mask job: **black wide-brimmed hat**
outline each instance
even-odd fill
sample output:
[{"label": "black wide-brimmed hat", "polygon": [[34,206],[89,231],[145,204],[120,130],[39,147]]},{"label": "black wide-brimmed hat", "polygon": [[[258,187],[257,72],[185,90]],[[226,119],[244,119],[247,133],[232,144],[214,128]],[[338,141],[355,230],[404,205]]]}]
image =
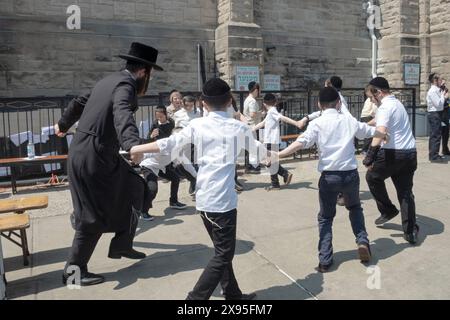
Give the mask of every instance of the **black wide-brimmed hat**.
[{"label": "black wide-brimmed hat", "polygon": [[145,64],[150,66],[159,71],[163,71],[163,68],[157,65],[156,62],[158,54],[158,50],[152,47],[136,42],[132,42],[131,46],[128,54],[120,54],[119,57],[123,59],[137,62]]}]

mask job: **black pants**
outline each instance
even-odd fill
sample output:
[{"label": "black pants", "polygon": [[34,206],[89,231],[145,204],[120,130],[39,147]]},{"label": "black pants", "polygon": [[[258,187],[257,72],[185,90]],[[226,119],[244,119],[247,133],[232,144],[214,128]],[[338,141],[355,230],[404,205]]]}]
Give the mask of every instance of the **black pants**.
[{"label": "black pants", "polygon": [[[68,260],[65,269],[66,271],[68,266],[78,266],[82,274],[88,272],[87,265],[97,244],[98,241],[103,233],[89,233],[78,230],[76,230],[73,241],[72,247],[70,250]],[[127,251],[132,249],[133,240],[135,236],[136,230],[138,223],[138,212],[133,209],[132,215],[129,226],[124,226],[124,228],[121,232],[116,232],[114,237],[111,241],[109,249],[109,252]]]},{"label": "black pants", "polygon": [[429,148],[429,160],[434,160],[439,157],[440,145],[442,133],[442,125],[441,127],[442,119],[442,112],[428,112],[428,122],[430,127]]},{"label": "black pants", "polygon": [[378,153],[372,170],[367,171],[366,178],[369,188],[376,202],[378,209],[383,216],[392,216],[399,212],[395,205],[391,202],[386,189],[385,180],[390,177],[394,184],[396,190],[401,212],[402,222],[403,229],[405,233],[413,233],[416,222],[416,216],[414,195],[412,190],[413,186],[413,179],[414,173],[417,168],[417,153],[415,149],[411,150],[403,150],[381,149]]},{"label": "black pants", "polygon": [[[366,138],[368,139],[364,139],[364,141],[362,149],[363,152],[367,152],[372,142],[373,138]],[[361,122],[367,123],[371,121],[374,118],[370,116],[368,117],[363,117],[361,118]]]},{"label": "black pants", "polygon": [[446,125],[441,127],[442,131],[442,153],[445,154],[449,154],[450,152],[449,147],[448,149],[449,135],[449,107],[445,107],[442,114],[442,122]]},{"label": "black pants", "polygon": [[[160,170],[157,177],[153,171],[147,168],[143,167],[142,172],[149,188],[150,192],[150,198],[151,202],[154,200],[158,192],[158,176],[165,179],[169,180],[171,184],[170,191],[170,197],[169,202],[178,202],[178,194],[180,179],[178,175],[172,165],[173,164],[169,164],[169,165],[165,167],[165,173]],[[152,208],[152,203],[148,204],[148,208]]]},{"label": "black pants", "polygon": [[[286,169],[281,166],[279,162],[274,162],[276,163],[272,163],[269,169],[269,170],[271,174],[271,182],[272,186],[277,187],[281,186],[280,185],[278,175],[284,177],[289,173]],[[275,144],[265,144],[266,147],[268,151],[278,151],[279,149],[279,145]],[[275,167],[272,170],[271,167]],[[276,166],[277,167],[279,168],[277,170]],[[276,173],[274,173],[275,171],[276,169]]]},{"label": "black pants", "polygon": [[193,290],[189,293],[187,299],[192,300],[208,300],[219,283],[220,283],[226,298],[240,297],[242,293],[237,283],[232,266],[232,262],[235,252],[236,236],[237,210],[235,209],[228,212],[222,213],[214,213],[200,212],[205,227],[214,245],[215,253],[214,257],[210,260],[207,266],[201,275]]}]

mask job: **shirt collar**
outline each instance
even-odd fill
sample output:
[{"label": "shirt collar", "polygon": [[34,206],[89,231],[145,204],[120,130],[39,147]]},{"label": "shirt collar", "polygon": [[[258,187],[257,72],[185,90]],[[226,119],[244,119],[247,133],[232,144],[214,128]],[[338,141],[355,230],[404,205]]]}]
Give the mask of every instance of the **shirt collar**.
[{"label": "shirt collar", "polygon": [[125,73],[126,71],[129,75],[130,73],[130,75],[133,79],[134,80],[136,81],[136,78],[134,74],[129,71],[130,70],[125,69]]},{"label": "shirt collar", "polygon": [[336,109],[334,108],[328,108],[330,109],[326,109],[322,111],[322,115],[329,114],[336,114],[340,112]]},{"label": "shirt collar", "polygon": [[228,114],[227,111],[210,111],[209,114],[209,116],[215,116],[219,117],[228,118]]},{"label": "shirt collar", "polygon": [[394,99],[395,98],[394,95],[390,95],[385,97],[381,100],[381,103],[383,103],[387,101],[388,100]]}]

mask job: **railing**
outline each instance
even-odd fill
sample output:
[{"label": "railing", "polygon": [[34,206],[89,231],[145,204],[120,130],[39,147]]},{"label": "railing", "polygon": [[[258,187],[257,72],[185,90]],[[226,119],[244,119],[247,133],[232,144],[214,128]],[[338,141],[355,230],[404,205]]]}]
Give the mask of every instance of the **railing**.
[{"label": "railing", "polygon": [[[53,126],[60,118],[67,105],[73,96],[59,97],[7,98],[0,98],[0,158],[19,157],[27,156],[26,148],[29,138],[35,143],[36,155],[57,154],[67,154],[71,138],[69,134],[66,139],[57,138],[52,130]],[[278,96],[280,101],[278,105],[279,110],[292,119],[297,120],[312,112],[317,110],[318,90],[310,89],[303,90],[271,92]],[[147,138],[149,129],[154,118],[154,110],[157,106],[168,105],[169,92],[164,92],[157,95],[147,96],[139,98],[139,108],[135,116],[142,140]],[[351,88],[340,91],[347,101],[350,112],[359,120],[366,97],[363,88]],[[412,130],[415,135],[416,111],[416,92],[414,88],[392,89],[395,95],[405,106],[411,116]],[[49,166],[28,167],[19,172],[19,176],[40,175],[55,171],[61,172],[65,170],[64,166],[60,167],[55,164]],[[244,101],[249,92],[233,92],[239,107],[242,112]],[[281,128],[282,135],[299,133],[299,129],[282,123]],[[0,168],[0,179],[7,179],[9,175],[8,168]],[[187,92],[183,94],[190,94],[198,97],[200,92]],[[262,106],[262,98],[264,91],[259,99]]]}]

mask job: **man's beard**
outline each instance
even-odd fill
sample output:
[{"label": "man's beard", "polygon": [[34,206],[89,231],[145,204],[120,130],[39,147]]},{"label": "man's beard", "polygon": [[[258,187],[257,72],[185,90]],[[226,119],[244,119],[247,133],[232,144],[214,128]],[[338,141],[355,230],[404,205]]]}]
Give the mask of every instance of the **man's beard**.
[{"label": "man's beard", "polygon": [[145,76],[137,79],[136,82],[137,88],[137,92],[139,96],[144,96],[147,91],[149,84],[149,79],[150,77],[148,73],[145,73]]}]

